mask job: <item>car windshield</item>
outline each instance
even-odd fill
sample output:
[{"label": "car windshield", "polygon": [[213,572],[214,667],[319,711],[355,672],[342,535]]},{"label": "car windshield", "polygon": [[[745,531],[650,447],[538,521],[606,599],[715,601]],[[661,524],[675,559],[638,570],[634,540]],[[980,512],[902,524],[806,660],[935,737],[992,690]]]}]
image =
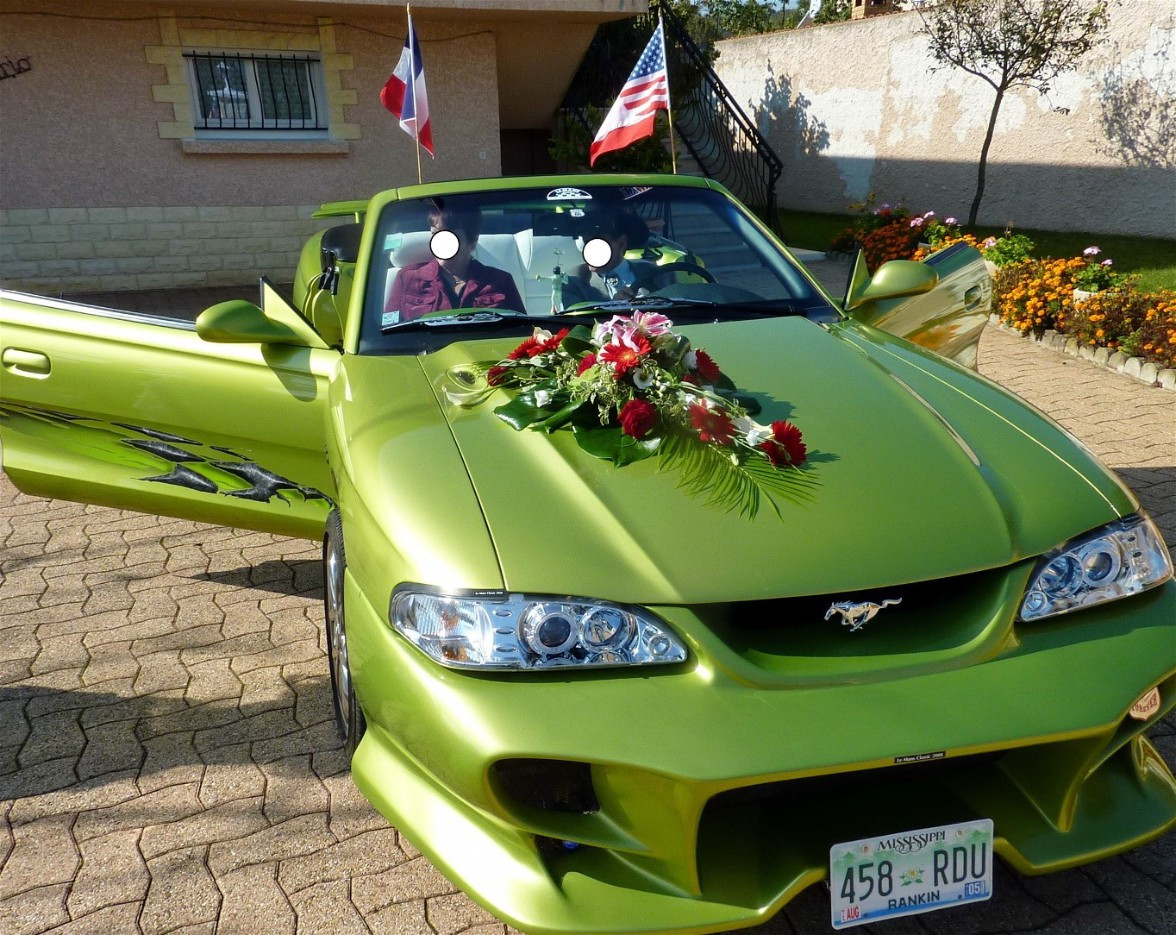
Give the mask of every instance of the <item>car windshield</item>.
[{"label": "car windshield", "polygon": [[760,230],[743,208],[724,194],[705,188],[670,185],[638,186],[614,184],[487,191],[397,201],[386,205],[379,216],[364,305],[359,353],[420,352],[484,331],[487,336],[551,323],[563,318],[605,316],[633,308],[655,308],[682,322],[754,316],[827,313],[830,307],[800,270]]}]

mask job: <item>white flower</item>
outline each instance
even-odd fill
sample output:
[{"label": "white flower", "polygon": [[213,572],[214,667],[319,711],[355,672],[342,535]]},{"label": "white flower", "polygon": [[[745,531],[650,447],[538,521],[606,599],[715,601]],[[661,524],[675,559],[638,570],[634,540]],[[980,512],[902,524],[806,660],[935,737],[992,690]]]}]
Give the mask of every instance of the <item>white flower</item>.
[{"label": "white flower", "polygon": [[1091,245],[1083,250],[1083,255],[1090,257],[1095,256],[1102,252],[1100,247]]},{"label": "white flower", "polygon": [[655,383],[655,371],[645,367],[638,367],[630,371],[634,385],[639,390],[646,390]]},{"label": "white flower", "polygon": [[541,408],[546,406],[551,401],[552,395],[548,390],[536,390],[535,395],[535,401],[537,406]]},{"label": "white flower", "polygon": [[697,354],[695,350],[692,349],[687,351],[683,358],[683,363],[686,368],[693,371],[697,368]]},{"label": "white flower", "polygon": [[997,238],[993,237],[989,237],[983,242],[982,246],[986,248],[991,248],[997,245]]},{"label": "white flower", "polygon": [[761,425],[748,417],[740,417],[732,421],[736,428],[743,436],[748,446],[757,447],[774,436],[770,427]]},{"label": "white flower", "polygon": [[923,219],[926,220],[935,216],[935,211],[928,211],[923,215]]},{"label": "white flower", "polygon": [[945,224],[954,226],[958,224],[958,219],[954,217],[947,217],[945,220]]},{"label": "white flower", "polygon": [[1103,260],[1100,265],[1104,266],[1108,266],[1108,267],[1113,265],[1113,260],[1110,258],[1106,258],[1108,259]]}]

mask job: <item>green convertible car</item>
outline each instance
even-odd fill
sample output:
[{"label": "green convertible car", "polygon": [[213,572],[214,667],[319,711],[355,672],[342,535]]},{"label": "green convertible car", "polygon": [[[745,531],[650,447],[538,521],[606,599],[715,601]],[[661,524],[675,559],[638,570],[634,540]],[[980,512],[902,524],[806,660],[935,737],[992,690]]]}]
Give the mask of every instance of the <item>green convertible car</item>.
[{"label": "green convertible car", "polygon": [[992,286],[978,252],[963,246],[868,273],[859,260],[843,296],[830,296],[755,217],[716,183],[684,177],[597,175],[423,184],[321,209],[338,223],[307,243],[290,296],[263,280],[261,302],[223,302],[190,323],[5,291],[0,306],[0,437],[5,472],[25,492],[323,540],[325,619],[336,714],[358,788],[447,875],[500,918],[526,932],[715,932],[761,923],[804,888],[827,879],[834,929],[990,897],[995,855],[1023,873],[1043,873],[1106,857],[1161,835],[1176,818],[1176,782],[1145,734],[1176,704],[1176,587],[1166,546],[1130,492],[1059,426],[972,371]]}]

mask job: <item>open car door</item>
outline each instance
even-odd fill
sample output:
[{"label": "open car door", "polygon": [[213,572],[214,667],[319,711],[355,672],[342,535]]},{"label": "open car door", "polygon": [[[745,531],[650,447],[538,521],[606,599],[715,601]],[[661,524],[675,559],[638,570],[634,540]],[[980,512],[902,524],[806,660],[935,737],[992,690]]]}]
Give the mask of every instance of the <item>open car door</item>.
[{"label": "open car door", "polygon": [[18,488],[27,493],[310,538],[320,538],[334,494],[325,456],[325,388],[341,357],[263,280],[263,310],[246,302],[224,304],[254,312],[256,329],[223,327],[207,341],[192,322],[101,308],[12,292],[0,292],[0,452],[3,468]]},{"label": "open car door", "polygon": [[932,350],[965,366],[975,370],[977,347],[981,333],[990,313],[993,293],[991,276],[980,252],[964,244],[958,244],[928,256],[921,264],[936,272],[938,279],[933,289],[916,294],[874,301],[867,298],[872,285],[885,276],[886,267],[899,267],[911,261],[894,261],[881,267],[871,282],[860,248],[855,254],[844,306],[856,319]]}]

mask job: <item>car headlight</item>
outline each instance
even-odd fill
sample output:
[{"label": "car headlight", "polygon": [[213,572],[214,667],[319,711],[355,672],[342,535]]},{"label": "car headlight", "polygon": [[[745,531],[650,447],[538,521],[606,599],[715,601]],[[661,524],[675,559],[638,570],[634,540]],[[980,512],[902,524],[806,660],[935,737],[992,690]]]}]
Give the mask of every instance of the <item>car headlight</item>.
[{"label": "car headlight", "polygon": [[429,657],[449,668],[535,670],[564,666],[626,666],[683,662],[688,657],[682,641],[666,626],[639,608],[578,598],[554,598],[502,593],[467,595],[450,594],[417,587],[402,587],[393,592],[389,612],[390,624]]},{"label": "car headlight", "polygon": [[1030,621],[1139,593],[1164,582],[1172,575],[1171,559],[1158,531],[1150,519],[1142,515],[1135,515],[1111,523],[1093,532],[1086,534],[1043,556],[1036,567],[1022,603],[1020,620]]}]

